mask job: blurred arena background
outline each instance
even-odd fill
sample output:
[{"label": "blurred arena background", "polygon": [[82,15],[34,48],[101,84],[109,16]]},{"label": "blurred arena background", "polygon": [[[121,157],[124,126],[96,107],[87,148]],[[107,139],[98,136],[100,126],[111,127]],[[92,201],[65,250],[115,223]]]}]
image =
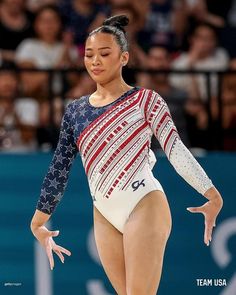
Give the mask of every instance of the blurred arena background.
[{"label": "blurred arena background", "polygon": [[[224,199],[224,208],[218,220],[213,242],[208,249],[203,243],[203,217],[186,212],[186,207],[202,204],[205,200],[178,176],[160,150],[157,140],[153,136],[152,147],[158,159],[154,172],[166,191],[173,216],[172,234],[167,246],[166,259],[159,294],[226,295],[236,295],[236,229],[235,198],[236,194],[235,175],[236,151],[236,0],[96,0],[0,0],[0,199],[0,294],[7,295],[110,295],[114,293],[101,267],[94,243],[92,221],[92,202],[79,155],[73,166],[65,195],[50,221],[49,228],[61,230],[56,241],[72,251],[72,256],[67,258],[63,266],[55,256],[56,266],[52,272],[42,249],[32,236],[29,225],[34,212],[43,179],[57,143],[61,119],[66,105],[73,100],[94,91],[95,85],[83,68],[84,41],[88,32],[101,24],[106,17],[116,14],[126,14],[131,18],[127,33],[130,43],[130,62],[124,69],[125,80],[130,84],[154,89],[166,100],[183,141],[198,159],[221,192]],[[212,286],[199,286],[200,279],[213,280]]]}]

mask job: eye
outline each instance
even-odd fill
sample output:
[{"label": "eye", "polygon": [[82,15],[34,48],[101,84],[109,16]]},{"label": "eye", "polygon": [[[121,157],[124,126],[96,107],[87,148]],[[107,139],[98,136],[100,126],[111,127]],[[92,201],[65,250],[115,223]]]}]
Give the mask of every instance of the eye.
[{"label": "eye", "polygon": [[102,57],[107,56],[110,54],[108,53],[102,53],[101,56],[104,56]]},{"label": "eye", "polygon": [[86,58],[92,58],[92,55],[85,55]]}]

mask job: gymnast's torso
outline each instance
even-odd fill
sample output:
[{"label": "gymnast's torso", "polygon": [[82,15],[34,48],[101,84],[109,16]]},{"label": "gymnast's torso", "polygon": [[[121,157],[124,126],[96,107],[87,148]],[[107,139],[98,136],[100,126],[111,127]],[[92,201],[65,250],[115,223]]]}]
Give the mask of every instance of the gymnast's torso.
[{"label": "gymnast's torso", "polygon": [[[200,167],[181,141],[165,101],[159,94],[152,90],[139,87],[134,87],[111,103],[100,107],[96,107],[90,104],[89,95],[76,99],[67,106],[62,122],[59,140],[54,156],[44,179],[39,200],[37,204],[37,209],[51,215],[62,196],[66,187],[71,164],[79,151],[88,181],[89,187],[94,204],[107,219],[121,231],[125,221],[139,200],[154,189],[163,191],[162,187],[151,171],[156,161],[155,155],[150,148],[152,135],[155,135],[171,163],[180,175],[200,192],[205,190],[211,183]],[[122,215],[122,220],[115,224]],[[198,171],[200,176],[196,178]]]}]

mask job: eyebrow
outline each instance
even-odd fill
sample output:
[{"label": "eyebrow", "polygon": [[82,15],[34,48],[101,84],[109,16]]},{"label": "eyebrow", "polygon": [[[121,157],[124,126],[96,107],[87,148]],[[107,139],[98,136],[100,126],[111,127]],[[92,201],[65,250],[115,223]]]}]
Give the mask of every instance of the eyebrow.
[{"label": "eyebrow", "polygon": [[[107,49],[111,49],[111,47],[102,47],[98,48],[98,50]],[[86,51],[90,51],[94,49],[91,48],[86,48]]]}]

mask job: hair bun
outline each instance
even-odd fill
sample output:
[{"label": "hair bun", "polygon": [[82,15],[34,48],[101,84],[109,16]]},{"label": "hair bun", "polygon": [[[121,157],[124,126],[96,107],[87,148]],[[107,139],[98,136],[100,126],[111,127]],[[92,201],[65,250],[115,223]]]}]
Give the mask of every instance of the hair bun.
[{"label": "hair bun", "polygon": [[129,18],[125,15],[117,15],[113,16],[107,19],[103,22],[103,25],[108,26],[113,26],[119,29],[124,32],[125,32],[125,31],[124,27],[128,25],[129,21]]}]

